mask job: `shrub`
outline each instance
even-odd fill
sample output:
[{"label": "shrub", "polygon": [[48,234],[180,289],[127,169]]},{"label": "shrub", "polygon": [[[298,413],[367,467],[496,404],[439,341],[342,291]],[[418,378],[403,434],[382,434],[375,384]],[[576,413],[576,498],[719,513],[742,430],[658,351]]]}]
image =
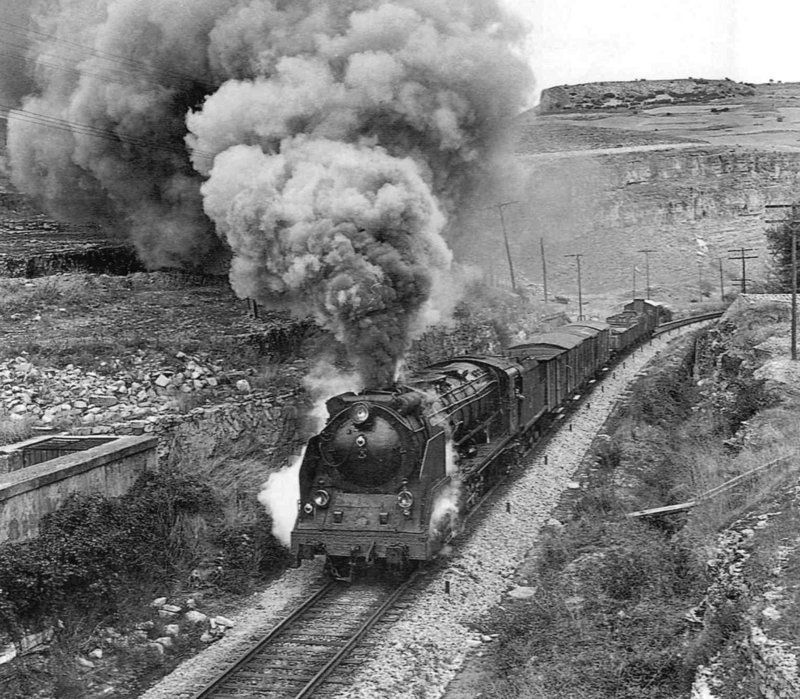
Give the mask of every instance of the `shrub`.
[{"label": "shrub", "polygon": [[243,592],[248,590],[250,581],[258,577],[266,577],[285,567],[290,557],[286,548],[279,543],[271,533],[272,520],[269,514],[258,506],[249,518],[221,527],[214,537],[214,542],[220,550],[219,562],[222,569],[216,583],[224,589],[233,592]]},{"label": "shrub", "polygon": [[35,420],[32,416],[18,417],[13,417],[4,412],[0,412],[0,445],[12,444],[19,441],[26,439],[32,435]]},{"label": "shrub", "polygon": [[97,495],[73,495],[61,508],[42,519],[39,537],[30,541],[0,547],[0,628],[14,634],[23,624],[54,617],[68,611],[100,616],[117,613],[119,600],[138,584],[168,579],[187,563],[183,558],[184,544],[171,538],[172,531],[180,517],[190,514],[209,513],[219,509],[208,486],[194,479],[166,474],[145,474],[136,483],[128,494],[120,498],[110,499]]}]

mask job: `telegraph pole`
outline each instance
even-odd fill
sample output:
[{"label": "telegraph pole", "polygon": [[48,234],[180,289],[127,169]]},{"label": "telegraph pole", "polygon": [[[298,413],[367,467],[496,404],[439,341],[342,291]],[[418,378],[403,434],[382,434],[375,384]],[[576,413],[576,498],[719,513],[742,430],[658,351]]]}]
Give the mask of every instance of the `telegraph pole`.
[{"label": "telegraph pole", "polygon": [[503,208],[512,204],[518,203],[518,201],[508,201],[492,205],[486,208],[497,208],[500,217],[506,253],[508,262],[510,278],[512,289],[516,291],[515,277],[509,243],[503,212]]},{"label": "telegraph pole", "polygon": [[647,293],[646,298],[651,298],[650,270],[649,257],[650,253],[656,252],[656,249],[642,249],[637,252],[645,253],[646,265],[646,291]]},{"label": "telegraph pole", "polygon": [[719,273],[720,289],[720,300],[724,302],[724,288],[723,271],[723,267],[722,258],[718,258]]},{"label": "telegraph pole", "polygon": [[742,267],[741,290],[742,294],[746,294],[746,285],[747,281],[746,274],[746,260],[751,259],[757,259],[758,255],[752,256],[747,256],[746,253],[755,250],[754,248],[743,248],[730,249],[727,251],[733,253],[738,252],[739,256],[728,258],[732,260],[740,260]]},{"label": "telegraph pole", "polygon": [[572,257],[576,259],[577,266],[578,282],[578,306],[579,304],[578,320],[583,320],[583,305],[582,296],[581,273],[581,263],[580,261],[584,254],[568,254],[564,257]]},{"label": "telegraph pole", "polygon": [[546,260],[545,253],[544,242],[542,237],[540,237],[540,246],[542,267],[543,277],[543,287],[544,301],[546,305],[548,301],[547,280]]},{"label": "telegraph pole", "polygon": [[[791,207],[791,218],[788,222],[792,241],[791,255],[791,359],[797,361],[797,292],[797,226],[800,221],[800,206],[797,204],[790,205],[766,205],[766,208],[784,208]],[[770,223],[784,223],[787,221],[767,221]]]}]

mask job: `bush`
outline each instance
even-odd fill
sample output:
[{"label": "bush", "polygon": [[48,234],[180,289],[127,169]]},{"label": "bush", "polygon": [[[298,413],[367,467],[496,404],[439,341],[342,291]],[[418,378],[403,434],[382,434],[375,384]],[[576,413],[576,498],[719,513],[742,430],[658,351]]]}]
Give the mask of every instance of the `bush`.
[{"label": "bush", "polygon": [[250,518],[221,528],[214,537],[214,543],[219,547],[221,554],[218,560],[221,568],[217,583],[222,588],[231,592],[247,592],[251,581],[255,578],[268,577],[288,564],[290,557],[287,549],[279,543],[271,533],[273,519],[261,508],[257,508]]},{"label": "bush", "polygon": [[184,543],[173,538],[173,530],[181,517],[220,510],[209,487],[195,479],[167,474],[144,474],[122,498],[110,499],[97,495],[74,495],[59,509],[42,519],[39,537],[34,540],[0,547],[0,628],[15,635],[21,626],[54,618],[69,612],[100,617],[117,613],[120,600],[139,584],[172,579],[186,564]]}]

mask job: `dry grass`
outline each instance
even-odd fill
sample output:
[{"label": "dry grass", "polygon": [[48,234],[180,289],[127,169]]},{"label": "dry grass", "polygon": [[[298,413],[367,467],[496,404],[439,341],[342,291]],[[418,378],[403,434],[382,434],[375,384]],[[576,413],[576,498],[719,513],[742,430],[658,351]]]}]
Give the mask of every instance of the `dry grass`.
[{"label": "dry grass", "polygon": [[[709,605],[702,629],[686,625],[684,615],[704,599],[710,583],[706,562],[713,557],[720,530],[757,512],[788,510],[770,542],[758,535],[755,571],[748,574],[752,590],[763,589],[774,579],[776,551],[791,541],[800,549],[797,533],[800,507],[775,506],[776,492],[795,492],[799,460],[794,456],[800,416],[794,407],[766,407],[773,398],[750,373],[751,360],[720,372],[712,389],[697,392],[695,382],[677,363],[659,368],[634,391],[632,404],[641,407],[615,417],[612,437],[597,454],[601,469],[562,530],[542,533],[535,572],[530,576],[538,591],[534,601],[506,603],[485,630],[500,633],[489,697],[597,698],[613,696],[654,699],[688,695],[696,668],[734,645],[744,632],[749,598],[740,594]],[[705,499],[682,518],[652,522],[626,521],[623,512],[694,500],[708,491],[790,454],[787,465],[761,470],[729,490]],[[752,360],[748,352],[766,333],[752,314],[745,315],[743,335],[732,344],[740,357]],[[795,645],[800,632],[793,606],[774,626]],[[730,670],[746,684],[751,678],[738,653]],[[790,587],[787,604],[800,605],[800,584]],[[800,578],[800,556],[783,567],[794,565]],[[777,321],[770,312],[764,318],[769,326]]]},{"label": "dry grass", "polygon": [[10,444],[27,439],[33,434],[33,427],[36,421],[32,416],[26,416],[22,417],[14,416],[4,412],[0,412],[0,446]]}]

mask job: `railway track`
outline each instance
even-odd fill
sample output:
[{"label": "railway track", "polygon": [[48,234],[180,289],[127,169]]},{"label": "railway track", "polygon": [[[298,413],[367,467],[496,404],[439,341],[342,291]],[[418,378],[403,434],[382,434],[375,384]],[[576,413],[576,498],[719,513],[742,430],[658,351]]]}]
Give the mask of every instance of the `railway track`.
[{"label": "railway track", "polygon": [[283,621],[274,628],[234,664],[198,693],[192,699],[242,699],[246,697],[269,699],[300,699],[318,694],[318,690],[326,684],[331,688],[340,689],[347,683],[347,660],[366,633],[392,609],[417,578],[415,573],[401,582],[378,582],[370,581],[352,584],[330,581],[315,593]]},{"label": "railway track", "polygon": [[657,336],[665,333],[669,333],[672,330],[692,324],[704,321],[716,319],[720,318],[723,315],[724,311],[715,311],[709,313],[685,318],[661,324],[653,331],[653,336]]}]

